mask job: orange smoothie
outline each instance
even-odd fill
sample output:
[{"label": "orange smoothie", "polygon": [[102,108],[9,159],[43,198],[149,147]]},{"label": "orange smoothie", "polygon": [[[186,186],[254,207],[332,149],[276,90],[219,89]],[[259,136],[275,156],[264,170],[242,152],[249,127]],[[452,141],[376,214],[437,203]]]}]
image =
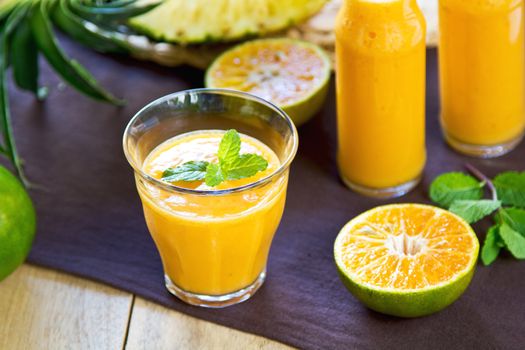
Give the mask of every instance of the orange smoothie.
[{"label": "orange smoothie", "polygon": [[[178,182],[173,185],[189,189],[204,191],[199,194],[162,189],[137,179],[139,193],[143,204],[146,222],[160,253],[166,275],[175,286],[187,292],[208,295],[222,295],[238,291],[250,285],[264,273],[271,243],[283,213],[287,183],[287,171],[266,184],[245,191],[214,195],[212,191],[225,190],[251,184],[273,173],[280,165],[279,159],[271,149],[261,142],[245,135],[241,135],[241,153],[253,153],[261,155],[268,161],[268,168],[252,177],[244,179],[224,182],[217,187],[211,188],[201,181],[193,182]],[[165,169],[175,167],[189,161],[201,161],[215,162],[219,144],[224,132],[216,130],[206,130],[183,134],[168,140],[156,147],[143,162],[143,172],[160,180]]]},{"label": "orange smoothie", "polygon": [[440,28],[441,34],[439,55],[440,59],[442,110],[441,118],[445,133],[451,144],[460,143],[470,145],[491,146],[504,144],[518,140],[523,133],[525,125],[525,63],[524,20],[524,0],[440,0]]},{"label": "orange smoothie", "polygon": [[425,71],[426,55],[425,38],[426,26],[424,18],[415,0],[345,0],[336,24],[338,131],[338,163],[342,178],[350,187],[365,194],[383,196],[399,195],[406,192],[416,184],[424,167],[426,157],[425,146]]}]

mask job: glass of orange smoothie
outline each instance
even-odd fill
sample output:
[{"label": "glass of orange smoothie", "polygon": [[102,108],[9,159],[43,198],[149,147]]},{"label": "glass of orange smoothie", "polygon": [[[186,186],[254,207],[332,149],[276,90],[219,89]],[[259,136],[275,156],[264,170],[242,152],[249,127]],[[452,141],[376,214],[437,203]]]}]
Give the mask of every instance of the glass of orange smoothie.
[{"label": "glass of orange smoothie", "polygon": [[439,0],[440,30],[440,43],[439,50],[442,106],[441,117],[445,138],[453,148],[464,154],[481,157],[495,157],[509,152],[522,140],[525,128],[525,73],[524,0]]},{"label": "glass of orange smoothie", "polygon": [[[298,148],[298,135],[293,123],[283,111],[266,101],[245,93],[215,89],[199,89],[179,92],[159,99],[146,106],[132,118],[125,132],[123,143],[125,154],[135,173],[136,184],[143,206],[146,223],[161,256],[167,290],[189,304],[207,307],[223,307],[241,302],[251,297],[265,280],[267,259],[272,241],[284,211],[289,168]],[[227,179],[216,186],[209,186],[205,180],[167,182],[163,176],[164,172],[191,161],[217,163],[217,152],[226,130],[236,129],[240,137],[240,154],[254,154],[266,159],[267,167],[254,175],[240,179]]]}]

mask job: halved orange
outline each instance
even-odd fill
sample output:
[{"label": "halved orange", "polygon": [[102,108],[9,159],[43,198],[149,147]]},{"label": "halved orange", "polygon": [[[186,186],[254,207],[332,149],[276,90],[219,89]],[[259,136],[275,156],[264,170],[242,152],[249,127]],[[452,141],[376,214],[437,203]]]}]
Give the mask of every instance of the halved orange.
[{"label": "halved orange", "polygon": [[297,126],[303,124],[318,112],[322,106],[326,98],[331,71],[331,63],[329,58],[321,48],[313,44],[293,39],[280,38],[276,39],[263,39],[250,41],[237,46],[227,51],[217,58],[207,71],[206,78],[206,86],[210,88],[228,88],[250,93],[270,101],[283,109],[292,119]]},{"label": "halved orange", "polygon": [[334,250],[335,261],[344,284],[356,298],[372,309],[387,314],[403,317],[416,317],[430,314],[441,310],[452,303],[462,295],[471,281],[474,272],[479,250],[479,243],[475,233],[467,222],[453,213],[436,207],[418,204],[394,204],[375,208],[356,217],[343,227],[335,241]]}]

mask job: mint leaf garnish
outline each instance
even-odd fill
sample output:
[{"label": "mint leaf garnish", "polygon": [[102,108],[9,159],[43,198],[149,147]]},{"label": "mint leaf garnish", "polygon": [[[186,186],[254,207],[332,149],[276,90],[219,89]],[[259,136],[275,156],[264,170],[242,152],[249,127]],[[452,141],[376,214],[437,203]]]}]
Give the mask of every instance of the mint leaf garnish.
[{"label": "mint leaf garnish", "polygon": [[483,263],[487,266],[493,263],[498,257],[502,247],[501,239],[499,235],[499,225],[494,225],[496,226],[491,227],[487,233],[481,253],[481,259]]},{"label": "mint leaf garnish", "polygon": [[516,206],[518,207],[525,208],[525,172],[507,172],[500,174],[495,178],[493,182],[497,190],[498,196],[502,202],[506,205]]},{"label": "mint leaf garnish", "polygon": [[505,223],[514,230],[518,232],[525,237],[525,210],[517,208],[506,208],[500,210],[497,216],[497,220],[501,223]]},{"label": "mint leaf garnish", "polygon": [[242,154],[234,161],[226,166],[225,165],[228,180],[236,180],[253,176],[258,172],[266,169],[269,163],[262,157],[258,155],[254,154]]},{"label": "mint leaf garnish", "polygon": [[213,187],[217,186],[225,180],[223,175],[222,170],[219,164],[214,163],[210,163],[208,166],[205,178],[205,182],[207,186]]},{"label": "mint leaf garnish", "polygon": [[162,176],[162,180],[169,182],[186,181],[190,182],[193,181],[200,181],[205,179],[206,174],[209,163],[205,161],[191,161],[183,164],[175,168],[169,168],[164,171]]},{"label": "mint leaf garnish", "polygon": [[191,161],[178,166],[179,167],[166,169],[163,174],[162,180],[169,182],[184,181],[205,181],[206,185],[213,187],[217,186],[226,180],[237,180],[254,176],[257,172],[266,170],[268,166],[268,162],[262,157],[256,154],[240,154],[241,146],[241,138],[237,131],[232,129],[227,131],[222,138],[219,147],[217,155],[218,159],[218,163],[212,163],[204,161]]},{"label": "mint leaf garnish", "polygon": [[501,237],[505,243],[507,248],[515,258],[520,259],[525,259],[525,237],[524,237],[514,230],[508,225],[504,223],[500,228],[499,233]]},{"label": "mint leaf garnish", "polygon": [[224,135],[220,143],[218,153],[218,158],[221,165],[225,165],[230,164],[238,159],[241,147],[241,140],[239,135],[236,130],[228,130]]},{"label": "mint leaf garnish", "polygon": [[446,208],[450,207],[455,200],[478,200],[482,198],[483,194],[483,189],[484,183],[477,181],[474,177],[458,172],[454,172],[450,173],[446,173],[439,176],[432,182],[430,189],[430,196],[433,201]]},{"label": "mint leaf garnish", "polygon": [[452,204],[449,210],[454,213],[464,218],[468,223],[474,223],[480,220],[486,216],[490,214],[501,207],[501,202],[496,200],[455,200]]}]

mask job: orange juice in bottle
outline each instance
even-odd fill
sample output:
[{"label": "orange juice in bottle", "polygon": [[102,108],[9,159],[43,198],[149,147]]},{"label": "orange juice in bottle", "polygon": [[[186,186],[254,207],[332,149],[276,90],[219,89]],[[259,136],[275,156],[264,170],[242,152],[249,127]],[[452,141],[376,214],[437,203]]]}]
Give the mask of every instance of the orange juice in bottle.
[{"label": "orange juice in bottle", "polygon": [[418,183],[426,160],[425,141],[425,74],[426,52],[425,40],[426,24],[422,13],[415,0],[345,0],[336,24],[336,51],[338,122],[338,161],[341,177],[349,187],[363,194],[380,197],[389,197],[401,195],[409,191]]},{"label": "orange juice in bottle", "polygon": [[440,0],[440,45],[439,49],[442,104],[441,120],[445,136],[449,144],[458,151],[474,156],[489,157],[499,156],[513,149],[522,140],[525,124],[525,78],[524,74],[525,60],[524,22],[523,17],[525,0]]}]

